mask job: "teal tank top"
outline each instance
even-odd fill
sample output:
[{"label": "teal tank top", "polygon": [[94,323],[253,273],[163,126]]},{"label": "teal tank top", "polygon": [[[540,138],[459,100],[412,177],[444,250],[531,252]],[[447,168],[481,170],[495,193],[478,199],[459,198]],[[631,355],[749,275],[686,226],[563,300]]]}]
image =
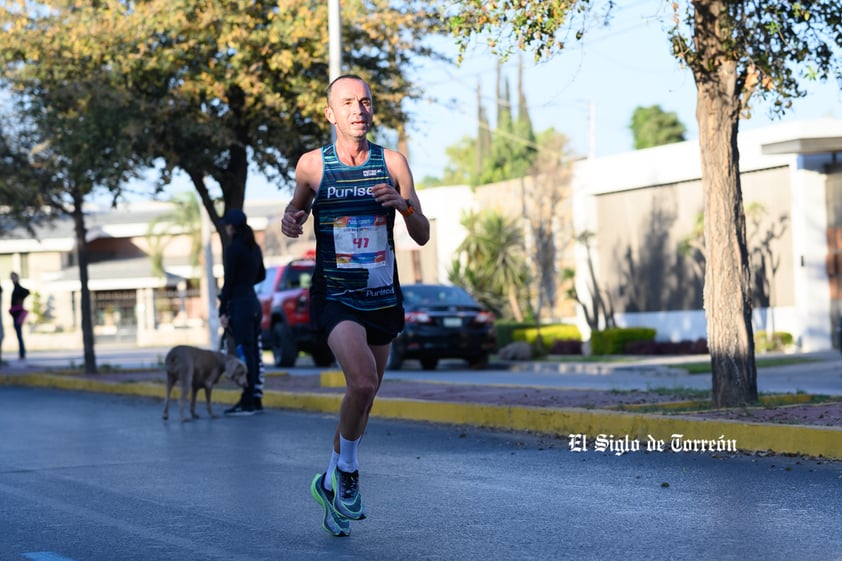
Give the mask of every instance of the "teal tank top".
[{"label": "teal tank top", "polygon": [[379,183],[393,185],[387,170],[382,146],[370,143],[369,156],[364,165],[348,166],[339,161],[333,144],[322,147],[323,176],[312,205],[316,243],[316,256],[317,266],[312,281],[311,294],[361,310],[376,310],[395,306],[401,303],[394,249],[393,229],[395,216],[394,209],[383,206],[375,200],[370,188]]}]

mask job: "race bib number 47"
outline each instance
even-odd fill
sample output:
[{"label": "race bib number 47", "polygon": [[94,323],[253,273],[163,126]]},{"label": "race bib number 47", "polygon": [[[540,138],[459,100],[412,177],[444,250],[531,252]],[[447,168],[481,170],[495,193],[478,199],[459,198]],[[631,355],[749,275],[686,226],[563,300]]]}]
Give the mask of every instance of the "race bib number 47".
[{"label": "race bib number 47", "polygon": [[348,216],[336,218],[333,223],[333,230],[337,268],[362,268],[371,269],[384,266],[386,262],[386,253],[388,246],[387,221],[386,216]]}]

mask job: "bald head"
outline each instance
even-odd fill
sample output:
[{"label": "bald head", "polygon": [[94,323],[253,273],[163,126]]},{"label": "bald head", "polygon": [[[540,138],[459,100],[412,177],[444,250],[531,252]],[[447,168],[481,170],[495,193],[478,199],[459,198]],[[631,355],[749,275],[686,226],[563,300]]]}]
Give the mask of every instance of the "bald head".
[{"label": "bald head", "polygon": [[364,79],[356,75],[350,74],[344,74],[332,80],[327,89],[326,96],[328,105],[330,105],[333,100],[332,99],[334,92],[340,83],[345,83],[345,81],[358,81],[368,89],[370,95],[370,89]]}]

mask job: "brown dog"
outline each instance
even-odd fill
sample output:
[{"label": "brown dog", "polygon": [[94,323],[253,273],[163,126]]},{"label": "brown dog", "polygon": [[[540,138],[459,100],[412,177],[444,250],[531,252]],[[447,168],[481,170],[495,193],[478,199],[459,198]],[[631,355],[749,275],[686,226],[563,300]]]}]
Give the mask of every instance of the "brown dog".
[{"label": "brown dog", "polygon": [[196,412],[196,400],[199,389],[204,388],[208,412],[211,417],[215,417],[211,404],[211,396],[212,388],[224,375],[243,388],[247,382],[247,366],[234,355],[182,345],[171,348],[166,356],[165,365],[167,376],[166,396],[162,418],[167,421],[169,414],[170,393],[176,382],[181,381],[181,393],[179,405],[180,417],[183,422],[190,420],[184,415],[187,393],[192,390],[190,413],[193,419],[200,418]]}]

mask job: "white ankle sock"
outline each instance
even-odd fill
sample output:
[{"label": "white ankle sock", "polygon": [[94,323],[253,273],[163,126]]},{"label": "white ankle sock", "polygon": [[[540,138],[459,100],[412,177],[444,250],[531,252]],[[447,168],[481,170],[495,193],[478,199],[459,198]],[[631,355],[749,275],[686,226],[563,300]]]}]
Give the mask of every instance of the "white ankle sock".
[{"label": "white ankle sock", "polygon": [[341,470],[348,473],[357,471],[359,466],[358,462],[357,453],[358,446],[361,438],[354,440],[348,440],[340,435],[340,449],[337,467]]},{"label": "white ankle sock", "polygon": [[326,472],[325,476],[323,480],[323,487],[328,491],[332,491],[332,475],[335,468],[336,468],[339,457],[339,454],[334,450],[332,450],[328,468]]}]

